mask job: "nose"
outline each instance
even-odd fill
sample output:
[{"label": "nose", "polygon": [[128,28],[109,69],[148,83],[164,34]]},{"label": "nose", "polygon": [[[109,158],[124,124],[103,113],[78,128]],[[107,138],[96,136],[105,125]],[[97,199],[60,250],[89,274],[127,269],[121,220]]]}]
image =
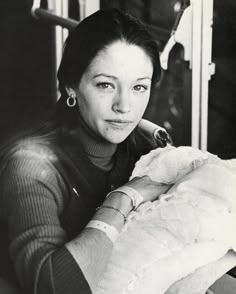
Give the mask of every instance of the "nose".
[{"label": "nose", "polygon": [[114,98],[112,107],[113,111],[120,113],[127,113],[131,111],[131,103],[130,98],[127,92],[125,91],[119,91]]}]

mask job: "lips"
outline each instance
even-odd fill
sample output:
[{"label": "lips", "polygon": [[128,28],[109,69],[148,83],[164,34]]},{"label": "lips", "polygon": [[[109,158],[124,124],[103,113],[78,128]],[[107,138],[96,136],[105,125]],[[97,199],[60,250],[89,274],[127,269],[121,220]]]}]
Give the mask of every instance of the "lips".
[{"label": "lips", "polygon": [[133,122],[129,120],[124,120],[116,119],[114,120],[106,120],[106,122],[107,122],[111,125],[116,127],[123,128],[131,124]]}]

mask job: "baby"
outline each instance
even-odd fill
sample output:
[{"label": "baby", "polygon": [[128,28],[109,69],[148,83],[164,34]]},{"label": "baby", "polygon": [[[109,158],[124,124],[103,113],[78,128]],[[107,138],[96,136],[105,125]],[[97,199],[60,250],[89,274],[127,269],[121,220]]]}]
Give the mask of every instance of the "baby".
[{"label": "baby", "polygon": [[136,164],[130,179],[137,177],[141,177],[147,174],[152,180],[161,184],[174,184],[184,177],[188,173],[201,166],[207,161],[215,162],[220,160],[218,157],[210,153],[201,151],[199,149],[187,146],[175,147],[168,145],[164,148],[158,148],[153,150],[146,155],[142,156],[140,160]]}]

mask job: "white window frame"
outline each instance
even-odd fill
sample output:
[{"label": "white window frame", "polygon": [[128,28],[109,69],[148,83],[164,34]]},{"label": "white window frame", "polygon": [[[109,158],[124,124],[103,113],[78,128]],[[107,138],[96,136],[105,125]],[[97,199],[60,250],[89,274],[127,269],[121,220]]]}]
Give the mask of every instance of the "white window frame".
[{"label": "white window frame", "polygon": [[189,67],[192,71],[192,90],[191,97],[192,101],[191,116],[191,146],[204,150],[207,150],[208,118],[208,98],[209,82],[215,71],[215,66],[212,62],[212,36],[213,14],[213,0],[190,0],[190,5],[184,11],[180,19],[178,26],[169,39],[161,55],[161,63],[164,70],[166,70],[168,66],[168,62],[169,54],[175,44],[180,43],[184,48],[184,60],[189,62]]},{"label": "white window frame", "polygon": [[215,66],[212,62],[212,36],[213,14],[213,8],[214,0],[192,0],[192,76],[192,134],[191,145],[206,151],[207,149],[208,125],[208,106],[209,84],[211,77],[215,72]]}]

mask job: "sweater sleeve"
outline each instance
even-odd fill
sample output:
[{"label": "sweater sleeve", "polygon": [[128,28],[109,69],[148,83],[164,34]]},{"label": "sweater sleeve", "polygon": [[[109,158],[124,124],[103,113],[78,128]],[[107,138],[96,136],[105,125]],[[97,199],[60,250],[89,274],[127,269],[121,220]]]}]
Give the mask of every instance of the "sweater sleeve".
[{"label": "sweater sleeve", "polygon": [[16,152],[9,161],[0,179],[1,193],[1,214],[8,225],[10,244],[10,252],[18,279],[23,289],[28,292],[36,294],[58,294],[91,293],[89,286],[81,270],[70,253],[64,245],[67,241],[67,235],[60,223],[59,216],[62,211],[65,200],[63,196],[67,189],[63,179],[53,164],[53,158],[48,158],[53,155],[39,154],[28,150]]}]

